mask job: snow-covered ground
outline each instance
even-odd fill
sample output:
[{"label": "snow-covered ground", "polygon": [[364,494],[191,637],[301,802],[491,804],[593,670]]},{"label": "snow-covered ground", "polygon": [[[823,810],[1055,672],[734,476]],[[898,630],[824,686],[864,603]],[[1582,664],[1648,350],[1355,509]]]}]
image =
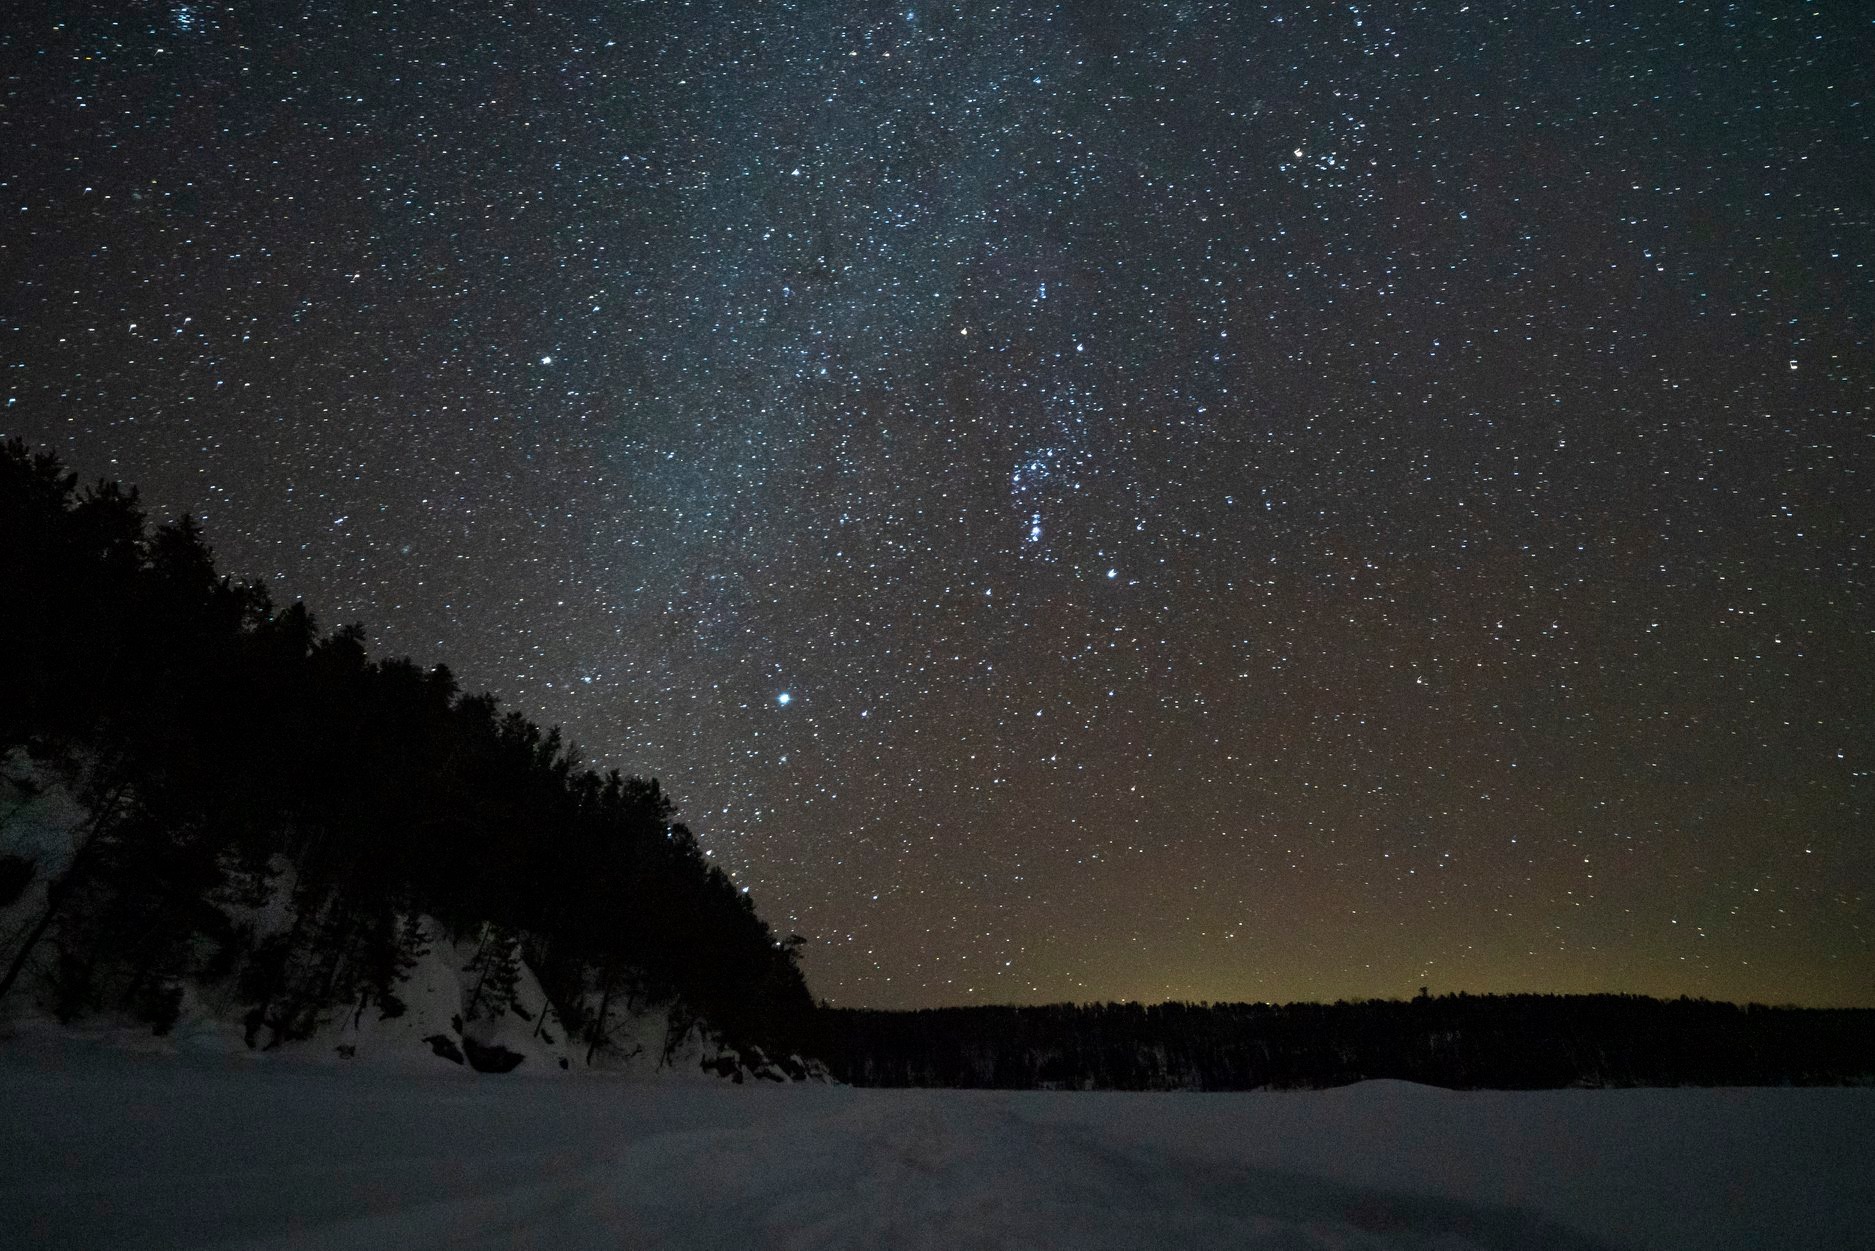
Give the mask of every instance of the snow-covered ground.
[{"label": "snow-covered ground", "polygon": [[108,1249],[229,1245],[320,1248],[962,1247],[1501,1248],[1856,1248],[1875,1244],[1875,1089],[1670,1090],[1455,1093],[1384,1082],[1325,1092],[1165,1095],[894,1091],[592,1075],[484,1076],[453,1068],[422,1074],[222,1056],[140,1056],[69,1043],[0,1050],[0,1238],[11,1247]]}]

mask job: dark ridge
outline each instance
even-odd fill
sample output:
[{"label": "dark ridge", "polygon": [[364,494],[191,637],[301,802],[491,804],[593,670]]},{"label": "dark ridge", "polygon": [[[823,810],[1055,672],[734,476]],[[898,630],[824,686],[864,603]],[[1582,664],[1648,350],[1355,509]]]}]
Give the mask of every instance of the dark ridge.
[{"label": "dark ridge", "polygon": [[[799,940],[778,941],[743,891],[708,863],[657,781],[581,769],[579,752],[487,694],[463,694],[447,667],[368,657],[360,625],[321,632],[304,605],[275,606],[263,585],[222,576],[191,517],[147,530],[136,492],[106,481],[82,490],[55,458],[12,440],[0,453],[0,801],[8,810],[49,779],[67,786],[90,813],[69,860],[41,864],[11,853],[0,865],[0,890],[16,898],[42,875],[45,900],[0,953],[0,995],[33,993],[68,1020],[99,1011],[134,1014],[160,1032],[174,1021],[185,984],[214,984],[238,993],[255,1047],[304,1036],[338,1009],[400,1012],[394,988],[425,939],[413,916],[432,915],[454,936],[480,936],[470,1016],[507,1011],[521,958],[536,971],[560,1016],[594,1050],[605,1047],[616,1012],[673,999],[736,1042],[791,1052],[813,1010],[796,958]],[[288,932],[261,936],[229,919],[265,899],[286,897],[294,919]]]},{"label": "dark ridge", "polygon": [[1452,995],[1409,1000],[1283,1004],[1066,1004],[1030,1007],[976,1006],[910,1011],[823,1009],[821,1055],[836,1078],[857,1085],[1023,1089],[1222,1090],[1320,1088],[1385,1077],[1451,1088],[1534,1089],[1579,1086],[1867,1085],[1875,1082],[1875,1010],[1748,1006],[1697,999],[1662,1000],[1632,995]]}]

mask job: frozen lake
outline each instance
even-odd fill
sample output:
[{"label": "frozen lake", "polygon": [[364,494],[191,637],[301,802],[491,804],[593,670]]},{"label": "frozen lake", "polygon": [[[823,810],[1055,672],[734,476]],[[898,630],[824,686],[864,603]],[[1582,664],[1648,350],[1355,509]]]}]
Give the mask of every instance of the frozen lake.
[{"label": "frozen lake", "polygon": [[311,1248],[964,1248],[1756,1248],[1875,1247],[1875,1090],[1805,1089],[1453,1092],[1382,1082],[1323,1092],[1175,1095],[887,1091],[560,1076],[489,1078],[453,1071],[415,1077],[350,1067],[107,1053],[78,1047],[0,1054],[0,1206],[10,1246],[101,1249],[242,1245]]}]

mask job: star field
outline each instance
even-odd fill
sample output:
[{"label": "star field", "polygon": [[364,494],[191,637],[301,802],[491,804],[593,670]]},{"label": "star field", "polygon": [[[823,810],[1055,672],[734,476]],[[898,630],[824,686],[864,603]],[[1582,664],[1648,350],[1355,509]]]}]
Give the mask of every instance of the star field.
[{"label": "star field", "polygon": [[0,31],[0,433],[55,447],[79,473],[140,483],[153,513],[194,510],[225,567],[371,630],[376,651],[438,662],[578,741],[592,762],[660,776],[705,844],[781,931],[800,930],[815,994],[848,1006],[1085,999],[1326,999],[1435,990],[1627,991],[1827,1004],[1875,1002],[1875,685],[1871,679],[1875,256],[1875,31],[1842,6],[673,3],[243,5],[155,2],[31,14]]}]

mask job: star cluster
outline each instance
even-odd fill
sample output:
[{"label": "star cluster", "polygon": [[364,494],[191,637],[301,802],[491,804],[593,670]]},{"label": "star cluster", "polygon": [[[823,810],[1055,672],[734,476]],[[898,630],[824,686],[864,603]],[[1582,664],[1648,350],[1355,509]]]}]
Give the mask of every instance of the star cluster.
[{"label": "star cluster", "polygon": [[860,1006],[1104,998],[1299,999],[1451,990],[1619,990],[1833,1004],[1875,999],[1875,685],[1871,680],[1875,251],[1871,27],[1832,6],[692,2],[175,4],[150,0],[9,22],[0,126],[0,433],[54,446],[81,472],[141,483],[153,511],[195,511],[227,568],[371,629],[379,650],[439,662],[579,741],[591,762],[660,775],[713,855],[783,931],[800,930],[815,993]]}]

